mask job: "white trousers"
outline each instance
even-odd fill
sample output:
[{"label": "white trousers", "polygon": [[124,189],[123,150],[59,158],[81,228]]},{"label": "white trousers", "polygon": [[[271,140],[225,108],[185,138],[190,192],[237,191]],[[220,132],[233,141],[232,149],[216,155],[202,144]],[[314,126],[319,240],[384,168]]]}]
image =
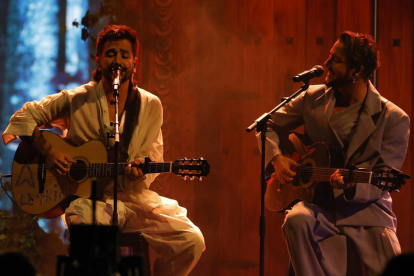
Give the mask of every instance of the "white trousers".
[{"label": "white trousers", "polygon": [[285,222],[282,227],[283,233],[287,244],[290,260],[294,271],[297,276],[306,275],[327,275],[331,276],[336,275],[367,275],[362,272],[366,272],[370,275],[377,275],[382,272],[391,258],[401,253],[401,248],[395,233],[391,229],[380,227],[362,227],[340,226],[338,227],[334,225],[332,216],[319,206],[303,202],[299,202],[290,210],[286,212]]},{"label": "white trousers", "polygon": [[[118,200],[118,223],[119,227],[122,232],[141,232],[149,244],[159,255],[155,261],[152,274],[156,276],[164,276],[173,275],[175,276],[188,275],[199,259],[205,248],[204,239],[202,234],[198,227],[193,224],[186,216],[186,209],[177,205],[175,209],[170,209],[167,214],[150,212],[131,202],[123,202]],[[74,224],[92,224],[92,200],[80,198],[71,202],[70,206],[66,209],[65,218],[67,227]],[[108,200],[105,202],[97,201],[96,212],[97,225],[111,225],[113,210],[113,200]]]}]

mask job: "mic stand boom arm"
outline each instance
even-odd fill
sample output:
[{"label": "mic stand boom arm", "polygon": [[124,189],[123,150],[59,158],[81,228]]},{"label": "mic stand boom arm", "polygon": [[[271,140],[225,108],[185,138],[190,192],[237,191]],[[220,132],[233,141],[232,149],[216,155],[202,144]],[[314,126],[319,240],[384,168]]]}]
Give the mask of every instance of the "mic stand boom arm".
[{"label": "mic stand boom arm", "polygon": [[297,91],[289,97],[283,98],[281,103],[274,108],[269,112],[264,114],[257,119],[256,119],[254,123],[249,126],[246,130],[250,132],[255,129],[261,133],[261,190],[261,204],[260,227],[260,276],[264,276],[264,255],[265,227],[264,202],[267,185],[266,184],[266,174],[265,153],[267,122],[271,117],[271,115],[288,103],[302,92],[308,89],[309,85],[309,80],[307,80],[298,91]]}]

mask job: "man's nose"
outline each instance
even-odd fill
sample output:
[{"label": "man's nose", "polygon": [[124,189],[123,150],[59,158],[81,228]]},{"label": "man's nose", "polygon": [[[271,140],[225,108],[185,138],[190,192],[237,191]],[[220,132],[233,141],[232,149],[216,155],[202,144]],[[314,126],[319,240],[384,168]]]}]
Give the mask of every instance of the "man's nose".
[{"label": "man's nose", "polygon": [[114,59],[114,63],[117,64],[119,64],[121,59],[120,56],[121,55],[116,55]]}]

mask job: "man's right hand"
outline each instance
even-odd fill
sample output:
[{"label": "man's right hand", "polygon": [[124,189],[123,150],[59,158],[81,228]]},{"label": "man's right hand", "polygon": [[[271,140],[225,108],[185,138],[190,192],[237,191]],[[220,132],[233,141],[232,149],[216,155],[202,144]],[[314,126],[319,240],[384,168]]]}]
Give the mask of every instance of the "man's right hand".
[{"label": "man's right hand", "polygon": [[286,157],[282,155],[279,155],[274,159],[273,164],[275,172],[271,175],[272,178],[276,178],[281,182],[285,183],[286,182],[292,182],[294,177],[296,176],[296,172],[294,170],[300,165],[290,158]]},{"label": "man's right hand", "polygon": [[24,140],[31,143],[34,147],[38,149],[45,159],[46,168],[50,170],[53,174],[58,175],[64,175],[70,171],[70,166],[74,163],[76,163],[76,160],[72,158],[70,154],[63,152],[55,148],[45,140],[40,130],[36,126],[31,137],[20,137]]},{"label": "man's right hand", "polygon": [[45,157],[45,162],[46,168],[47,168],[53,173],[55,173],[59,175],[66,175],[70,170],[71,165],[77,161],[71,157],[69,154],[56,149],[50,145],[49,145],[51,148],[48,152]]}]

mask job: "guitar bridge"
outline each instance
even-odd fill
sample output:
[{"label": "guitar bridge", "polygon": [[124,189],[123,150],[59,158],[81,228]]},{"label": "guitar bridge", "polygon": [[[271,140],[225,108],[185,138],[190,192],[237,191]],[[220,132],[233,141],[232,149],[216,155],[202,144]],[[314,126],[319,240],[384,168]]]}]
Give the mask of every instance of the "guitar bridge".
[{"label": "guitar bridge", "polygon": [[45,184],[46,178],[46,169],[45,164],[43,161],[39,166],[38,174],[39,192],[40,193],[44,193]]}]

